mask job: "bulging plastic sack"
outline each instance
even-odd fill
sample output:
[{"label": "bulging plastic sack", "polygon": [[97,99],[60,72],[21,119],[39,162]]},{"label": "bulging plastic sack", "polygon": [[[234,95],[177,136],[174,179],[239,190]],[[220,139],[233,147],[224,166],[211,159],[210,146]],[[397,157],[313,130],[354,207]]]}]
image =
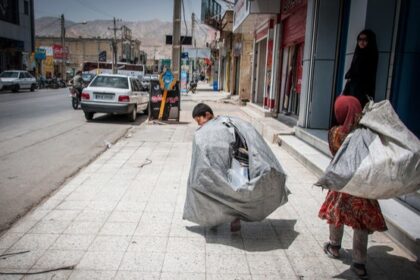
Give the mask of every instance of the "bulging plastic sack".
[{"label": "bulging plastic sack", "polygon": [[315,185],[332,190],[343,192],[360,197],[372,199],[383,199],[395,197],[410,193],[420,189],[420,140],[408,130],[398,117],[388,100],[377,103],[370,102],[364,109],[364,114],[359,123],[361,126],[348,135],[323,175]]},{"label": "bulging plastic sack", "polygon": [[277,159],[263,138],[249,123],[234,117],[220,116],[208,122],[196,131],[193,143],[192,158],[187,190],[187,195],[184,207],[183,218],[203,226],[213,226],[233,221],[236,217],[246,221],[261,221],[280,206],[287,202],[287,196],[289,192],[285,185],[286,175]]}]

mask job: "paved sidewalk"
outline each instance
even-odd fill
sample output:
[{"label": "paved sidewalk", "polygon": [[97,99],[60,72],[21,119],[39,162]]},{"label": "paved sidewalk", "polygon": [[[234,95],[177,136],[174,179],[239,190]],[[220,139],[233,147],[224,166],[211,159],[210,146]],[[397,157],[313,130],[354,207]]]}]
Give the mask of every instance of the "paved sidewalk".
[{"label": "paved sidewalk", "polygon": [[[191,118],[191,108],[199,101],[213,100],[208,102],[217,114],[227,114],[247,118],[237,106],[220,101],[225,95],[199,91],[196,95],[183,98],[182,124],[170,125],[160,125],[146,124],[138,128],[109,149],[47,200],[24,217],[0,238],[0,254],[29,250],[30,252],[0,259],[0,271],[36,271],[76,264],[75,270],[28,276],[23,279],[262,279],[356,279],[349,269],[351,250],[351,231],[347,229],[343,245],[343,260],[332,260],[326,257],[322,250],[322,243],[328,238],[328,226],[317,218],[317,213],[326,193],[311,185],[317,180],[315,176],[277,145],[270,145],[289,175],[287,183],[293,194],[289,196],[290,201],[261,223],[243,223],[240,234],[231,234],[227,225],[220,226],[215,232],[182,220],[182,215],[191,156],[191,141],[196,127]],[[384,234],[376,233],[370,236],[368,269],[373,279],[419,279],[420,271],[416,268],[413,260]],[[21,276],[10,276],[0,275],[0,279],[22,279]]]}]

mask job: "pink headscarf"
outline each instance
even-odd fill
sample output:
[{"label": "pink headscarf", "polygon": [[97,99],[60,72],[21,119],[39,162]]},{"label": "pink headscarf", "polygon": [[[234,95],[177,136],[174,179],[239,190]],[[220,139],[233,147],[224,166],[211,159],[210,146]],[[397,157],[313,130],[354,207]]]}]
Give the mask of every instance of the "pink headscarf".
[{"label": "pink headscarf", "polygon": [[349,133],[356,120],[357,116],[362,113],[362,108],[360,102],[356,97],[350,96],[341,95],[336,99],[334,107],[335,116],[338,123],[341,127],[340,127],[343,133]]}]

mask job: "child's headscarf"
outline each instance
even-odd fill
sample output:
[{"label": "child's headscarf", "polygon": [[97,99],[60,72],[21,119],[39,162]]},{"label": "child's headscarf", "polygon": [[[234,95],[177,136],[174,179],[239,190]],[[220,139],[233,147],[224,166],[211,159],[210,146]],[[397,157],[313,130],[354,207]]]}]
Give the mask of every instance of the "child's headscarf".
[{"label": "child's headscarf", "polygon": [[342,127],[340,127],[343,133],[349,133],[356,121],[358,116],[361,114],[362,110],[361,105],[359,101],[356,97],[350,96],[340,95],[336,100],[334,106],[334,110],[337,122]]}]

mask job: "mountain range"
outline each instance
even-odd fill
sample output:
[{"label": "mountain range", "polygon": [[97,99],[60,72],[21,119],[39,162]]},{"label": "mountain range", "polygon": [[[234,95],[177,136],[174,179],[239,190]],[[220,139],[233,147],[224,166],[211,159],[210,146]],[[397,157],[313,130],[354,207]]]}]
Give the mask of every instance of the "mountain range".
[{"label": "mountain range", "polygon": [[[171,45],[165,45],[165,35],[172,35],[172,22],[162,21],[158,19],[145,21],[117,21],[117,27],[126,26],[132,30],[132,39],[137,39],[141,41],[141,50],[145,51],[149,58],[155,56],[157,58],[170,58],[171,54]],[[101,38],[112,38],[114,31],[107,29],[113,27],[113,20],[92,20],[82,24],[65,20],[66,32],[66,37]],[[56,17],[42,17],[35,20],[35,30],[36,36],[54,36],[59,37],[61,33],[60,26],[60,19]],[[197,47],[205,47],[207,41],[211,36],[214,31],[206,25],[197,23],[195,33]],[[186,22],[188,30],[184,27],[186,23],[182,22],[181,29],[181,34],[191,36],[191,22]],[[122,36],[117,30],[117,38]]]}]

